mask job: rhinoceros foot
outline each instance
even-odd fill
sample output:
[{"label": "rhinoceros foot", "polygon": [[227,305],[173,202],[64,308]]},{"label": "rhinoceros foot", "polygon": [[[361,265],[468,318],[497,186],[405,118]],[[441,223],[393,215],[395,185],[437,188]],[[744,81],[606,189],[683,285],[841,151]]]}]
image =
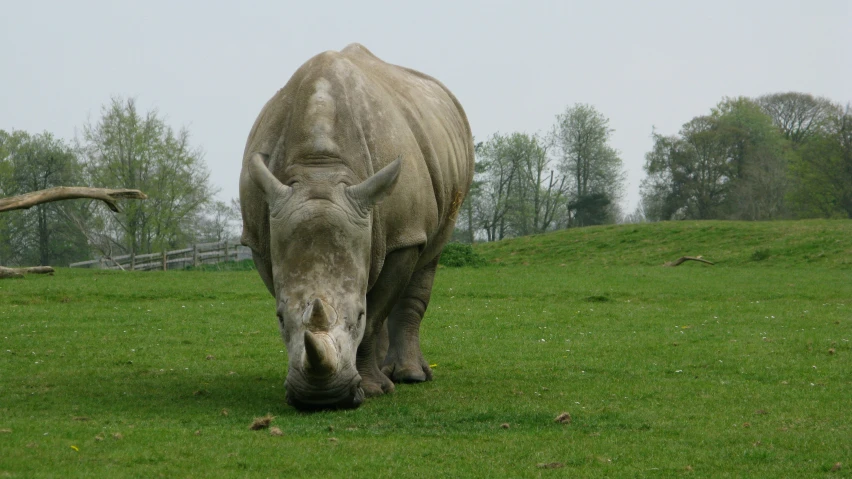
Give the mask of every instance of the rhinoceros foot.
[{"label": "rhinoceros foot", "polygon": [[428,364],[421,355],[419,358],[406,361],[402,361],[398,359],[394,360],[389,357],[382,366],[382,372],[387,376],[395,383],[418,383],[432,380],[433,374]]},{"label": "rhinoceros foot", "polygon": [[366,397],[374,397],[393,392],[395,389],[393,382],[385,375],[376,369],[375,373],[366,375],[362,374],[362,378],[361,387]]}]

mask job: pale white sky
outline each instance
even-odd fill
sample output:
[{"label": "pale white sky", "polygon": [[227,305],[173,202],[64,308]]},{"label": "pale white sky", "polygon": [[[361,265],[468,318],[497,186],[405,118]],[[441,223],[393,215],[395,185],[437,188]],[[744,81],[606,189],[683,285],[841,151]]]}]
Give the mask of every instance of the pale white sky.
[{"label": "pale white sky", "polygon": [[384,60],[421,70],[443,81],[462,102],[478,142],[497,132],[547,132],[557,114],[573,103],[589,103],[611,119],[614,146],[621,152],[628,175],[626,213],[635,207],[653,125],[664,134],[676,133],[682,124],[712,107],[725,96],[751,96],[791,90],[821,95],[844,104],[852,100],[852,1],[555,1],[303,1],[194,1],[31,1],[4,2],[0,7],[0,128],[52,133],[71,141],[87,120],[95,121],[112,95],[135,96],[143,109],[157,108],[174,128],[189,127],[194,145],[203,147],[213,182],[223,200],[238,196],[237,182],[245,139],[261,107],[304,61],[319,52],[359,41]]}]

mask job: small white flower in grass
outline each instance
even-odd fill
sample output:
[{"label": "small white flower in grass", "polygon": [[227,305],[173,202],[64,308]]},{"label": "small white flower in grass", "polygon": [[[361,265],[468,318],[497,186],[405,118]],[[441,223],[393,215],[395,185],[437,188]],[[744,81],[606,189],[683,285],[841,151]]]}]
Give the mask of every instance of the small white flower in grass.
[{"label": "small white flower in grass", "polygon": [[684,371],[680,370],[676,370],[675,373],[681,373]]}]

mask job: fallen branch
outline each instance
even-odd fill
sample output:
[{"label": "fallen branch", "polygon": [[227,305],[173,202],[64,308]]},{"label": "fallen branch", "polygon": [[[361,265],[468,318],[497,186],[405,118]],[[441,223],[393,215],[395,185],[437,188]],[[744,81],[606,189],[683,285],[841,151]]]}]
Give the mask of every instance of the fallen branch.
[{"label": "fallen branch", "polygon": [[666,262],[663,266],[674,267],[678,266],[687,261],[696,261],[704,263],[711,265],[714,265],[714,263],[704,259],[700,256],[694,257],[684,256],[673,262]]},{"label": "fallen branch", "polygon": [[54,274],[54,269],[49,266],[43,266],[20,268],[9,268],[0,266],[0,279],[11,278],[21,278],[25,274]]},{"label": "fallen branch", "polygon": [[41,203],[72,199],[87,198],[101,200],[114,212],[120,211],[116,203],[117,199],[147,199],[147,195],[136,189],[116,189],[81,187],[56,187],[48,189],[32,192],[21,195],[0,199],[0,212],[21,209],[27,209]]}]

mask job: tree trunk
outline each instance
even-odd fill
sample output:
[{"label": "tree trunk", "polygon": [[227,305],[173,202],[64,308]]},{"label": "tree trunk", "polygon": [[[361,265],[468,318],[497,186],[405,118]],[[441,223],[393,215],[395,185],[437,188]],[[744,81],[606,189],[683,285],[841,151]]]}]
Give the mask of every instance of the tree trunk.
[{"label": "tree trunk", "polygon": [[23,277],[24,274],[53,274],[54,270],[52,267],[46,266],[23,268],[9,268],[0,266],[0,279],[9,278],[18,278]]}]

